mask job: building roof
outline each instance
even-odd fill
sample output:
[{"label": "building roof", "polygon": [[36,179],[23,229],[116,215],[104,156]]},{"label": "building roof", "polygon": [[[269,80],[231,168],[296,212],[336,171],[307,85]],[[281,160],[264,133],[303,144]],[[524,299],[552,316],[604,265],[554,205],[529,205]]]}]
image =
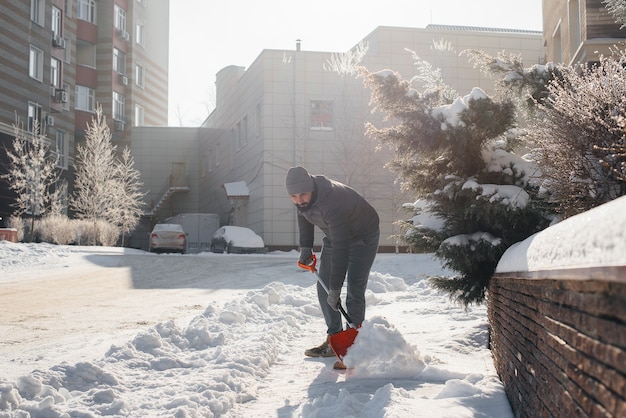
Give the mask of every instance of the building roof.
[{"label": "building roof", "polygon": [[522,33],[531,34],[542,34],[542,31],[519,29],[494,28],[482,27],[462,26],[452,25],[428,24],[425,29],[438,30],[460,31],[467,32],[490,32],[505,33],[518,34]]}]

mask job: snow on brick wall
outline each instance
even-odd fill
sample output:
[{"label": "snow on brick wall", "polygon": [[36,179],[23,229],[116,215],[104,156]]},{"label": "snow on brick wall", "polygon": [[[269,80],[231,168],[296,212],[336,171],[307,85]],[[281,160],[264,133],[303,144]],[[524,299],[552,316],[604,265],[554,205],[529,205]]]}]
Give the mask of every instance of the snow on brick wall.
[{"label": "snow on brick wall", "polygon": [[488,301],[491,347],[497,371],[505,386],[515,417],[560,416],[589,416],[626,417],[626,280],[626,266],[521,273],[496,274],[490,284]]}]

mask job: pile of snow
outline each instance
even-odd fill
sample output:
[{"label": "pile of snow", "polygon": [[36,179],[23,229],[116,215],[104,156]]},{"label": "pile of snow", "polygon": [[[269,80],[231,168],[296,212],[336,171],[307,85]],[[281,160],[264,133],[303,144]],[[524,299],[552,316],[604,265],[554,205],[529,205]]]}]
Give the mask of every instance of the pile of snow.
[{"label": "pile of snow", "polygon": [[501,258],[496,269],[496,273],[532,271],[571,268],[583,268],[601,266],[626,266],[626,195],[593,209],[567,219],[533,235],[520,243],[512,245]]}]

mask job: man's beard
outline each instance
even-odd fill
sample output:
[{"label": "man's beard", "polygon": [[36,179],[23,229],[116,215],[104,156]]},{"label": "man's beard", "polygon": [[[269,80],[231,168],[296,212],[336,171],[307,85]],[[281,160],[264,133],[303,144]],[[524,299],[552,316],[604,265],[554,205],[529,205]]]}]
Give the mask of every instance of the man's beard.
[{"label": "man's beard", "polygon": [[303,212],[308,210],[310,207],[311,203],[310,201],[305,204],[299,205],[300,204],[296,204],[296,206],[298,210]]}]

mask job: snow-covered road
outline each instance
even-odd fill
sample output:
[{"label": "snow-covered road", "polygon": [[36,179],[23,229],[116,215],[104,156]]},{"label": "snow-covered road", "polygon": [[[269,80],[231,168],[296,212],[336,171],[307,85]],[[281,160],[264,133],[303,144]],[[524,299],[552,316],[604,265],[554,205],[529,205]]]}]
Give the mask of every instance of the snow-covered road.
[{"label": "snow-covered road", "polygon": [[[65,253],[58,247],[59,258],[44,257],[39,264],[30,266],[27,274],[22,270],[4,271],[0,277],[0,356],[5,361],[1,369],[4,376],[14,378],[35,368],[48,368],[63,360],[56,355],[62,346],[63,357],[78,360],[90,360],[94,352],[104,353],[113,344],[120,344],[135,336],[140,329],[171,320],[184,327],[195,316],[201,314],[208,305],[222,306],[226,295],[232,296],[233,292],[245,294],[249,288],[259,286],[259,278],[280,275],[281,279],[293,277],[294,284],[304,277],[294,264],[293,257],[262,257],[244,256],[245,268],[232,257],[225,256],[203,257],[198,256],[156,255],[129,249],[122,255],[114,249],[99,248],[85,257],[77,257],[78,253]],[[77,339],[77,334],[84,338]]]}]

